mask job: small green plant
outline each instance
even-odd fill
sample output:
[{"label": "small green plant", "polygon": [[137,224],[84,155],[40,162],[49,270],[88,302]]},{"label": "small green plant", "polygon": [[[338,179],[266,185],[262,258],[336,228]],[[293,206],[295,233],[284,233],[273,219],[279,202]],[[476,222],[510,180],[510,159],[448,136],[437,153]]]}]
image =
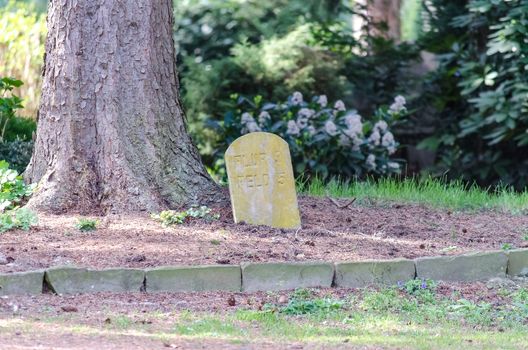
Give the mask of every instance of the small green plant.
[{"label": "small green plant", "polygon": [[175,224],[183,224],[187,216],[186,212],[185,211],[181,212],[179,212],[171,210],[166,210],[164,211],[163,211],[158,214],[151,214],[151,218],[161,222],[163,226],[167,227],[172,225]]},{"label": "small green plant", "polygon": [[79,218],[77,223],[75,226],[77,229],[83,232],[93,231],[97,229],[97,227],[98,221],[94,219],[84,218]]},{"label": "small green plant", "polygon": [[327,315],[340,310],[344,307],[344,301],[338,300],[331,298],[315,298],[310,290],[306,289],[298,289],[291,294],[287,305],[285,306],[269,305],[271,304],[266,305],[266,311],[273,310],[286,315],[312,315],[327,316]]},{"label": "small green plant", "polygon": [[219,218],[219,214],[211,214],[212,210],[206,206],[202,206],[198,207],[199,206],[193,206],[186,211],[187,216],[194,218],[217,219]]},{"label": "small green plant", "polygon": [[313,298],[314,294],[310,289],[302,288],[298,289],[297,289],[291,294],[291,298],[302,300],[307,300],[311,298]]},{"label": "small green plant", "polygon": [[0,211],[11,210],[15,208],[31,195],[35,186],[33,185],[26,185],[23,180],[16,170],[9,169],[9,164],[5,161],[0,161]]},{"label": "small green plant", "polygon": [[528,233],[525,233],[523,236],[523,240],[528,241]]},{"label": "small green plant", "polygon": [[512,295],[512,300],[516,303],[525,304],[526,308],[528,308],[528,289],[526,288],[522,288],[518,290]]},{"label": "small green plant", "polygon": [[5,232],[9,230],[19,228],[27,231],[32,226],[36,224],[38,220],[36,214],[30,210],[25,208],[20,208],[20,205],[27,200],[32,193],[35,185],[26,185],[17,171],[10,168],[7,162],[2,160],[0,163],[0,232]]},{"label": "small green plant", "polygon": [[21,208],[17,210],[16,209],[15,214],[14,223],[17,228],[20,228],[26,231],[32,226],[36,225],[38,223],[38,219],[36,214],[32,211],[26,208]]},{"label": "small green plant", "polygon": [[416,298],[418,302],[429,303],[434,303],[436,290],[437,285],[435,281],[428,279],[414,279],[408,281],[404,283],[400,282],[398,284],[399,289],[407,294]]},{"label": "small green plant", "polygon": [[414,279],[408,281],[404,283],[400,282],[398,284],[399,289],[405,292],[410,295],[414,295],[415,296],[420,294],[424,291],[435,292],[437,286],[436,282],[430,279]]},{"label": "small green plant", "polygon": [[388,288],[378,291],[368,291],[364,293],[363,298],[361,305],[361,309],[368,311],[382,312],[395,311],[400,310],[402,305],[402,297],[398,294],[398,290],[395,288]]},{"label": "small green plant", "polygon": [[124,315],[118,315],[112,322],[116,328],[121,329],[126,329],[130,327],[132,323],[132,321],[128,316]]},{"label": "small green plant", "polygon": [[178,212],[173,210],[167,210],[163,211],[158,214],[151,214],[151,218],[160,222],[161,222],[164,227],[167,227],[176,224],[182,224],[189,218],[199,218],[204,219],[209,221],[216,220],[220,217],[219,214],[212,214],[212,210],[206,206],[193,206],[187,210]]},{"label": "small green plant", "polygon": [[501,249],[506,251],[510,250],[514,248],[512,244],[510,243],[503,243],[501,247]]},{"label": "small green plant", "polygon": [[285,307],[278,310],[282,313],[288,315],[297,315],[316,314],[320,314],[325,315],[337,311],[341,310],[343,308],[344,302],[342,301],[329,298],[301,299],[292,298]]},{"label": "small green plant", "polygon": [[452,317],[461,317],[467,322],[471,324],[490,326],[493,322],[495,316],[493,308],[491,304],[483,302],[477,303],[464,299],[460,299],[453,304],[447,306],[447,310],[450,312]]},{"label": "small green plant", "polygon": [[17,209],[7,210],[0,214],[0,234],[9,230],[18,228],[27,231],[31,228],[29,227],[36,225],[38,221],[37,215],[32,211],[26,208],[15,208]]}]

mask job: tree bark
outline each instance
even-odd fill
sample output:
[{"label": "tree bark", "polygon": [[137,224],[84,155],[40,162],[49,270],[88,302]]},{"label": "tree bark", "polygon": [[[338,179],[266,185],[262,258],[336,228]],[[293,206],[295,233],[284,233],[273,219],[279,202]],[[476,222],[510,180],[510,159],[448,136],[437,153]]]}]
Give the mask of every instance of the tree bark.
[{"label": "tree bark", "polygon": [[367,4],[367,9],[369,16],[373,19],[375,23],[386,25],[386,31],[374,31],[378,34],[384,36],[389,39],[392,39],[397,42],[400,41],[401,35],[401,23],[400,14],[401,0],[365,0]]},{"label": "tree bark", "polygon": [[104,212],[155,211],[168,207],[178,207],[191,203],[204,203],[219,196],[218,188],[205,171],[196,149],[187,133],[180,98],[172,32],[173,26],[172,0],[54,0],[49,3],[45,69],[36,141],[32,159],[25,173],[26,181],[38,184],[36,192],[28,204],[32,207],[49,211],[89,211],[100,210]]}]

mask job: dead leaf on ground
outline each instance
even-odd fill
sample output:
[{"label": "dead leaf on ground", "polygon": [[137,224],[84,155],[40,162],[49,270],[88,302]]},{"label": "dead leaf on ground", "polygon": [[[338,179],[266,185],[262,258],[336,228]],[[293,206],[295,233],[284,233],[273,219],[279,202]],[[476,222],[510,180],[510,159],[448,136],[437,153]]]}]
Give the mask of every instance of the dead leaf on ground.
[{"label": "dead leaf on ground", "polygon": [[61,306],[61,310],[65,312],[78,312],[78,308],[74,306],[68,305],[64,305],[66,306]]}]

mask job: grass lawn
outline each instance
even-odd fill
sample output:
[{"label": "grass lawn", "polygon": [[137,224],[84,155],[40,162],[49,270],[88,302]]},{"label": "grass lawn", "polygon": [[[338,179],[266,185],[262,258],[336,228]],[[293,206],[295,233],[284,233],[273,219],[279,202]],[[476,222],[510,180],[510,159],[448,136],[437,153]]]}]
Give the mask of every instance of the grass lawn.
[{"label": "grass lawn", "polygon": [[220,307],[218,311],[189,310],[141,310],[141,303],[134,309],[123,312],[104,308],[87,310],[79,309],[78,313],[57,313],[51,308],[34,317],[23,315],[0,319],[0,339],[4,345],[18,339],[11,334],[28,335],[32,340],[45,339],[41,343],[71,337],[71,344],[85,344],[94,339],[103,344],[121,346],[123,341],[130,345],[157,346],[183,348],[199,348],[203,346],[226,349],[249,348],[348,348],[427,349],[525,349],[528,329],[528,280],[516,285],[490,287],[482,284],[477,288],[468,283],[458,291],[456,287],[451,291],[448,284],[438,288],[434,282],[415,280],[401,285],[380,290],[366,289],[337,293],[318,290],[298,290],[289,294],[286,300],[281,300],[278,293],[268,293],[264,301],[257,296],[236,294],[239,303],[246,297],[252,306],[241,304],[230,308]]},{"label": "grass lawn", "polygon": [[263,311],[239,310],[233,314],[221,315],[207,314],[195,315],[191,313],[184,315],[174,329],[177,334],[193,337],[221,337],[236,342],[247,342],[255,340],[278,342],[296,342],[332,345],[348,345],[362,347],[406,348],[415,349],[446,349],[459,348],[520,349],[526,346],[528,307],[528,289],[522,289],[512,292],[502,290],[504,302],[501,306],[494,306],[490,303],[470,301],[456,296],[444,297],[436,295],[434,282],[411,281],[399,288],[389,288],[378,291],[365,289],[358,294],[338,299],[330,297],[313,297],[308,290],[299,290],[290,295],[287,305],[264,305]]},{"label": "grass lawn", "polygon": [[360,182],[345,182],[337,180],[333,180],[326,184],[317,179],[308,183],[298,182],[299,193],[315,196],[354,197],[361,203],[367,204],[372,201],[382,202],[386,201],[404,203],[412,203],[429,205],[434,207],[455,210],[494,210],[514,214],[520,214],[528,212],[528,192],[516,192],[507,187],[500,187],[493,191],[484,189],[477,186],[467,186],[460,181],[446,182],[436,179],[428,178],[421,180],[409,178],[404,179],[388,178],[383,178],[379,180],[368,180]]},{"label": "grass lawn", "polygon": [[[343,313],[334,315],[334,319],[342,315],[343,320],[326,320],[321,322],[308,318],[274,315],[240,311],[233,315],[205,314],[172,314],[173,326],[158,330],[155,325],[143,325],[135,323],[126,317],[116,318],[115,325],[102,326],[75,324],[75,320],[69,317],[60,317],[50,318],[43,321],[25,320],[0,320],[0,328],[5,336],[21,331],[29,333],[36,340],[40,334],[44,338],[62,337],[66,334],[88,337],[100,336],[103,344],[119,337],[135,337],[162,342],[169,345],[183,340],[198,344],[212,339],[235,349],[239,345],[246,349],[249,344],[259,349],[259,344],[273,344],[277,348],[287,347],[292,344],[300,344],[314,348],[322,348],[347,346],[351,348],[418,349],[459,349],[463,347],[469,349],[525,349],[527,328],[514,328],[500,331],[467,327],[462,327],[458,324],[447,322],[423,325],[410,322],[406,323],[396,316],[356,315],[351,318]],[[167,321],[168,315],[157,316],[160,321]],[[144,317],[154,317],[148,314]]]}]

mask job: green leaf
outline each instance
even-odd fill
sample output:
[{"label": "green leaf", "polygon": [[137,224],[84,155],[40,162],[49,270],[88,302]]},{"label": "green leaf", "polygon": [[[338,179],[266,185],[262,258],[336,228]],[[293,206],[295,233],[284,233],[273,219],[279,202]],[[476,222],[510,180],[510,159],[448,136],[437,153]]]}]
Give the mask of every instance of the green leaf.
[{"label": "green leaf", "polygon": [[23,82],[20,80],[18,80],[13,78],[5,77],[1,79],[1,80],[5,85],[15,87],[19,87],[23,85]]},{"label": "green leaf", "polygon": [[441,142],[440,138],[436,136],[432,136],[422,140],[416,147],[421,150],[429,150],[433,151],[437,150]]}]

